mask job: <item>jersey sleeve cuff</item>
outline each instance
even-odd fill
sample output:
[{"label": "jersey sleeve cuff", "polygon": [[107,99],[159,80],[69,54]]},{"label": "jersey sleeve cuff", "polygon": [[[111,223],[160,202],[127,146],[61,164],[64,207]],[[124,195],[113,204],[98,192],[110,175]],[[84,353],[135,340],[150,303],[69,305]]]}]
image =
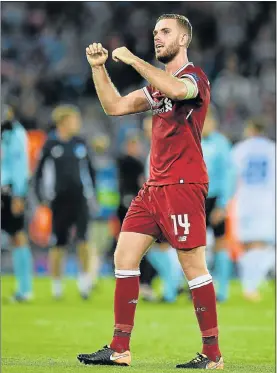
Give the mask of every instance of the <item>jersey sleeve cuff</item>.
[{"label": "jersey sleeve cuff", "polygon": [[146,98],[150,105],[151,110],[152,109],[154,105],[154,102],[147,88],[148,87],[145,87],[142,89],[146,97]]}]

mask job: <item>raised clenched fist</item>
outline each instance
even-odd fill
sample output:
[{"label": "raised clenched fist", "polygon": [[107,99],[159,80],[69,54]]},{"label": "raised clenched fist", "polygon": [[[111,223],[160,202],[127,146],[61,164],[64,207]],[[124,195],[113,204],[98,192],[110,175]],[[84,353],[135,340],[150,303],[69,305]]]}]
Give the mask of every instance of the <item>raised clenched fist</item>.
[{"label": "raised clenched fist", "polygon": [[136,57],[133,53],[132,53],[125,47],[119,47],[112,52],[112,56],[113,60],[117,62],[120,61],[125,63],[126,64],[130,65],[135,61]]},{"label": "raised clenched fist", "polygon": [[108,51],[104,48],[103,47],[101,43],[92,43],[94,44],[90,44],[86,49],[86,53],[87,59],[91,67],[99,66],[104,65],[108,57]]}]

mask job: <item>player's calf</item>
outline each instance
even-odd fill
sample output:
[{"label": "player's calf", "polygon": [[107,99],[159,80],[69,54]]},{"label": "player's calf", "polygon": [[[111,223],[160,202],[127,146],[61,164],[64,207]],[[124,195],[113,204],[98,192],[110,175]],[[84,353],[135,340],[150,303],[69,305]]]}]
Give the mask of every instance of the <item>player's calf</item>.
[{"label": "player's calf", "polygon": [[188,284],[191,291],[193,304],[201,333],[203,346],[202,349],[202,355],[213,362],[218,362],[221,357],[218,341],[218,335],[216,303],[216,299],[215,292],[211,275],[208,273],[205,261],[205,246],[193,249],[188,252],[179,250],[178,254],[181,265],[188,280]]},{"label": "player's calf", "polygon": [[51,248],[49,251],[48,258],[50,274],[52,278],[52,296],[56,299],[61,299],[63,294],[62,273],[63,264],[64,262],[65,250],[63,246],[58,246]]},{"label": "player's calf", "polygon": [[29,246],[27,245],[27,241],[26,234],[22,231],[18,231],[12,238],[13,249],[12,250],[12,256],[14,272],[17,282],[17,287],[16,294],[11,298],[15,301],[26,301],[32,298],[33,284],[33,262],[32,253]]},{"label": "player's calf", "polygon": [[90,250],[88,242],[84,241],[82,241],[77,245],[78,256],[80,267],[80,272],[78,277],[77,284],[81,296],[84,300],[88,299],[91,292],[92,287],[92,283],[90,271]]}]

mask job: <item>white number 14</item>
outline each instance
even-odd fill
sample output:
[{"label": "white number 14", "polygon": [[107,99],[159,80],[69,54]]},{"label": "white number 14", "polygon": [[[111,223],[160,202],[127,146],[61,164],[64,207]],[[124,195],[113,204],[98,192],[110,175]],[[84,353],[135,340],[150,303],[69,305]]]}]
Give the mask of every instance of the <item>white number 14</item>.
[{"label": "white number 14", "polygon": [[184,228],[184,235],[188,235],[189,233],[190,224],[188,220],[188,214],[182,214],[184,215],[179,214],[181,215],[171,215],[171,219],[173,220],[174,232],[175,235],[178,235],[178,229],[177,225],[178,225],[183,228]]}]

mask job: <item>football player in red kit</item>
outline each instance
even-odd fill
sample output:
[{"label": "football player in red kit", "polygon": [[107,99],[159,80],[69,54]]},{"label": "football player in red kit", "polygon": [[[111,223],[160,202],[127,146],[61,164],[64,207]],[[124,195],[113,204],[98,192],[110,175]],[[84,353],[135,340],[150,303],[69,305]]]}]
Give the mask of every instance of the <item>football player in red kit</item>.
[{"label": "football player in red kit", "polygon": [[99,43],[93,43],[86,48],[86,55],[92,70],[92,76],[100,102],[107,115],[118,116],[152,110],[153,118],[150,164],[150,177],[132,203],[124,220],[115,254],[115,269],[116,285],[114,303],[115,322],[113,339],[109,345],[94,353],[78,355],[79,361],[85,364],[118,365],[131,365],[131,355],[129,346],[139,292],[139,267],[141,259],[155,240],[168,241],[176,250],[191,291],[195,310],[202,336],[202,352],[190,361],[175,367],[187,369],[223,369],[224,364],[218,344],[218,331],[215,294],[212,278],[207,269],[205,257],[206,234],[205,211],[205,201],[208,189],[208,178],[201,148],[201,134],[210,98],[210,88],[208,79],[202,70],[188,61],[187,50],[192,38],[192,26],[186,17],[174,14],[165,14],[158,19],[153,32],[156,58],[165,65],[165,71],[155,67],[137,57],[125,47],[118,48],[112,52],[112,60],[132,66],[149,84],[144,88],[123,96],[119,94],[111,81],[105,67],[109,52]]}]

